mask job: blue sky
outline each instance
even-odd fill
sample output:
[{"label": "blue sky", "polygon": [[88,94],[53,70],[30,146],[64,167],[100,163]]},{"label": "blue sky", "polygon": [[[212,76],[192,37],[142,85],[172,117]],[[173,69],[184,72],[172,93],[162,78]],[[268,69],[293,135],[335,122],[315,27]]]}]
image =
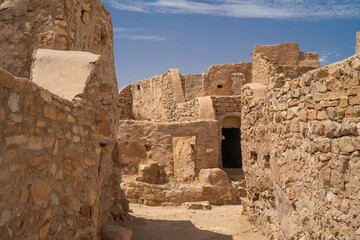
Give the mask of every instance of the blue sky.
[{"label": "blue sky", "polygon": [[191,0],[102,0],[111,14],[114,28],[114,49],[116,70],[119,87],[160,74],[171,68],[179,68],[182,74],[202,73],[211,65],[249,61],[255,44],[265,45],[286,42],[297,42],[300,46],[300,50],[305,52],[310,51],[318,52],[321,63],[325,65],[352,56],[355,50],[355,33],[360,30],[360,0],[346,0],[340,1],[326,0]]}]

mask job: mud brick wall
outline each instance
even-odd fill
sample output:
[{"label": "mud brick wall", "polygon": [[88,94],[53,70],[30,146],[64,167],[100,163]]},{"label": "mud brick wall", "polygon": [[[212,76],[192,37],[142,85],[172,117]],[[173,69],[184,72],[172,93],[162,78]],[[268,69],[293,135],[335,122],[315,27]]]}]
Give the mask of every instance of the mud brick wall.
[{"label": "mud brick wall", "polygon": [[[122,202],[116,195],[117,190],[103,180],[114,173],[103,170],[111,168],[115,153],[112,152],[116,143],[112,142],[112,148],[108,149],[111,143],[102,139],[100,132],[101,124],[96,118],[99,114],[99,109],[91,107],[91,93],[96,91],[96,81],[100,81],[95,75],[84,92],[85,97],[77,102],[71,102],[60,98],[26,79],[17,79],[1,69],[0,74],[0,185],[1,192],[0,199],[0,234],[2,239],[22,239],[26,238],[35,239],[98,239],[101,225],[114,220],[113,216],[119,215],[119,209],[113,208],[113,214],[107,213],[112,206]],[[113,202],[108,202],[103,199],[117,199]]]},{"label": "mud brick wall", "polygon": [[181,75],[181,80],[182,78],[184,92],[186,101],[189,101],[195,98],[195,97],[199,97],[203,95],[203,87],[202,89],[203,79],[202,74],[189,74],[187,75]]},{"label": "mud brick wall", "polygon": [[185,102],[184,94],[181,85],[181,79],[179,69],[171,69],[168,71],[158,76],[138,82],[131,85],[131,90],[133,98],[132,107],[132,113],[134,118],[138,120],[165,121],[172,121],[174,116],[177,103]]},{"label": "mud brick wall", "polygon": [[183,122],[161,123],[144,121],[122,120],[119,127],[117,141],[119,149],[120,160],[123,165],[123,170],[126,175],[134,175],[138,173],[140,164],[148,164],[152,162],[156,163],[163,167],[166,174],[166,180],[170,182],[174,180],[174,174],[173,137],[196,137],[192,161],[194,162],[194,171],[196,176],[202,168],[220,167],[218,158],[219,146],[218,125],[217,121],[199,121]]},{"label": "mud brick wall", "polygon": [[360,62],[359,55],[355,56],[335,64],[308,72],[300,77],[286,82],[283,88],[269,90],[265,98],[256,102],[251,101],[251,93],[244,92],[242,122],[242,144],[244,167],[249,194],[249,200],[246,204],[245,211],[250,217],[270,238],[303,239],[360,239],[360,226],[359,209],[360,199],[358,194],[360,190],[358,182],[359,171],[360,129],[360,79]]}]

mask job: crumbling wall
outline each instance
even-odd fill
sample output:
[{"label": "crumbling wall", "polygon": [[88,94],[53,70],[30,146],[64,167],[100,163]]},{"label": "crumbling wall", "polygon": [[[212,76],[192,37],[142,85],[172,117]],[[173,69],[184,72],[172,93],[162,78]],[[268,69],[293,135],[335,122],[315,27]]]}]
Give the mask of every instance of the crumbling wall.
[{"label": "crumbling wall", "polygon": [[284,43],[272,45],[255,45],[253,54],[255,55],[259,54],[263,54],[267,57],[269,61],[274,62],[276,61],[279,65],[298,65],[299,57],[299,45],[296,43],[290,43],[286,42],[288,43]]},{"label": "crumbling wall", "polygon": [[189,101],[195,98],[195,97],[199,97],[203,95],[203,88],[202,90],[203,79],[201,74],[190,74],[186,75],[181,75],[182,78],[184,82],[184,86],[185,100],[188,101]]},{"label": "crumbling wall", "polygon": [[128,119],[134,119],[133,115],[132,114],[132,110],[133,98],[131,88],[132,88],[131,85],[126,85],[126,86],[122,88],[119,92],[119,107],[120,115],[119,119],[123,120]]},{"label": "crumbling wall", "polygon": [[177,105],[175,104],[184,102],[185,100],[184,94],[181,85],[181,79],[179,69],[171,69],[168,71],[158,76],[152,78],[137,82],[131,86],[131,90],[133,98],[132,109],[132,113],[135,119],[140,120],[162,121],[171,120]]},{"label": "crumbling wall", "polygon": [[318,58],[318,54],[317,52],[313,53],[314,52],[309,52],[303,53],[305,52],[299,52],[299,60],[298,65],[301,66],[311,66],[316,67],[320,66],[320,63]]},{"label": "crumbling wall", "polygon": [[242,63],[229,64],[217,65],[211,66],[208,70],[203,73],[203,96],[216,95],[233,95],[233,91],[232,86],[233,85],[232,74],[240,73],[244,74],[246,82],[251,82],[252,76],[252,62],[240,62]]},{"label": "crumbling wall", "polygon": [[249,200],[245,205],[245,211],[256,224],[263,229],[265,233],[274,239],[299,239],[303,237],[310,239],[359,239],[360,222],[358,208],[360,200],[358,196],[359,188],[356,180],[358,175],[360,119],[359,111],[360,87],[359,78],[360,72],[360,60],[357,55],[341,62],[306,73],[300,77],[286,82],[284,87],[268,91],[266,98],[255,101],[251,100],[251,93],[244,93],[242,125],[242,140],[243,160],[249,196]]},{"label": "crumbling wall", "polygon": [[101,72],[102,86],[102,97],[107,98],[116,96],[117,87],[114,64],[113,51],[113,35],[112,30],[111,17],[109,13],[100,1],[94,0],[87,1],[81,0],[74,0],[65,2],[61,1],[45,1],[23,0],[10,1],[6,0],[0,5],[1,18],[0,26],[1,32],[0,36],[1,48],[0,67],[8,71],[15,76],[29,78],[33,51],[39,48],[61,50],[85,51],[101,55],[104,61]]},{"label": "crumbling wall", "polygon": [[268,107],[268,102],[266,96],[266,92],[267,88],[263,85],[263,90],[265,87],[265,95],[263,91],[259,91],[263,94],[258,94],[258,89],[249,84],[244,86],[242,95],[241,142],[243,169],[245,173],[247,191],[248,195],[248,199],[242,203],[244,207],[244,211],[252,222],[257,226],[261,226],[262,232],[271,239],[282,239],[281,229],[275,207],[274,189],[271,176],[270,161],[270,152],[276,139],[272,140],[270,135],[272,128]]},{"label": "crumbling wall", "polygon": [[113,52],[113,34],[111,18],[110,14],[99,0],[44,1],[28,0],[4,0],[0,6],[0,67],[11,73],[15,76],[29,78],[31,65],[33,60],[32,55],[34,50],[38,48],[60,50],[85,51],[99,55],[101,55],[102,62],[99,72],[100,78],[98,95],[101,103],[103,123],[103,129],[108,128],[110,131],[103,131],[104,135],[110,136],[116,127],[116,122],[119,117],[117,112],[118,90],[115,72]]},{"label": "crumbling wall", "polygon": [[299,51],[299,45],[296,43],[280,43],[282,44],[268,45],[255,45],[254,52],[251,54],[253,62],[252,81],[266,85],[271,84],[271,88],[276,87],[281,87],[284,82],[282,78],[287,75],[285,78],[289,78],[293,79],[300,76],[304,73],[320,66],[320,63],[318,59],[318,53],[309,52],[305,53]]},{"label": "crumbling wall", "polygon": [[117,141],[119,148],[120,159],[123,166],[123,170],[125,174],[138,174],[140,164],[156,163],[164,168],[167,181],[174,181],[174,175],[173,142],[173,138],[178,137],[196,137],[195,143],[194,160],[193,158],[195,175],[198,175],[199,171],[204,168],[219,167],[218,154],[219,150],[218,139],[218,126],[217,121],[195,121],[187,122],[159,123],[154,122],[125,120],[120,122]]},{"label": "crumbling wall", "polygon": [[[100,208],[105,208],[104,204],[100,198],[100,191],[107,191],[106,197],[111,198],[114,192],[100,184],[101,179],[98,174],[98,169],[105,166],[100,155],[101,149],[100,144],[99,125],[95,121],[96,110],[81,101],[73,102],[62,99],[26,79],[16,79],[8,73],[0,70],[0,164],[1,208],[0,234],[3,239],[21,239],[25,238],[48,239],[58,239],[62,238],[75,239],[86,237],[97,238],[101,225],[112,220],[108,216],[100,217],[105,214]],[[95,76],[89,83],[98,81]],[[87,93],[92,92],[91,87],[87,87]],[[86,99],[90,100],[90,96],[85,93]]]}]

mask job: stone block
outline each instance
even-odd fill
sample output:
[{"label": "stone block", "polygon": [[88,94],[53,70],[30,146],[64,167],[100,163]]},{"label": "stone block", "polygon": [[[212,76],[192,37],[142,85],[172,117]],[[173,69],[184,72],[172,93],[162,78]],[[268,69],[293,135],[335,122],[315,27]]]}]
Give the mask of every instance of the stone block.
[{"label": "stone block", "polygon": [[15,112],[19,111],[19,104],[20,96],[16,94],[11,93],[9,97],[8,104],[9,109],[13,112]]},{"label": "stone block", "polygon": [[341,67],[337,65],[338,66],[334,66],[328,69],[328,72],[330,76],[337,78],[341,76]]},{"label": "stone block", "polygon": [[351,63],[352,68],[355,70],[360,70],[360,59],[354,59]]},{"label": "stone block", "polygon": [[353,141],[351,137],[344,137],[340,139],[339,144],[339,148],[341,152],[352,152],[356,150],[355,145],[354,147]]},{"label": "stone block", "polygon": [[[32,81],[44,88],[61,97],[71,101],[77,94],[81,94],[83,91],[86,83],[95,67],[95,63],[99,60],[100,56],[86,52],[74,51],[62,51],[46,49],[37,49],[34,54],[34,60],[32,68]],[[58,84],[60,80],[62,84]]]},{"label": "stone block", "polygon": [[132,235],[132,231],[129,229],[116,225],[111,225],[107,224],[109,225],[104,225],[101,232],[102,237],[100,238],[103,240],[131,240]]},{"label": "stone block", "polygon": [[359,105],[360,103],[360,95],[357,95],[357,96],[350,98],[349,102],[351,106],[352,105]]},{"label": "stone block", "polygon": [[10,89],[12,89],[15,85],[15,81],[16,81],[14,77],[11,74],[4,70],[0,69],[0,84],[4,87]]},{"label": "stone block", "polygon": [[199,180],[201,184],[208,185],[215,185],[220,186],[225,185],[229,183],[229,180],[226,172],[218,168],[213,168],[211,169],[201,169],[199,175]]},{"label": "stone block", "polygon": [[32,168],[40,164],[44,161],[45,158],[44,155],[40,155],[42,156],[35,157],[30,159],[29,162],[29,167]]},{"label": "stone block", "polygon": [[28,143],[28,148],[31,150],[41,150],[43,147],[42,143],[42,139],[39,137],[30,137]]},{"label": "stone block", "polygon": [[182,206],[184,206],[188,209],[200,209],[211,210],[212,208],[209,202],[208,201],[204,201],[202,202],[186,202],[182,203]]},{"label": "stone block", "polygon": [[48,182],[40,180],[38,180],[30,186],[30,192],[31,196],[35,202],[49,198],[51,196],[52,190],[50,185]]},{"label": "stone block", "polygon": [[50,227],[50,223],[47,223],[46,225],[39,229],[39,234],[40,240],[42,240],[46,239],[49,232]]},{"label": "stone block", "polygon": [[55,120],[56,122],[57,118],[57,111],[53,108],[46,106],[44,106],[43,111],[43,113],[44,117],[48,118],[52,120]]},{"label": "stone block", "polygon": [[0,108],[0,123],[4,122],[5,120],[5,113],[4,109]]},{"label": "stone block", "polygon": [[26,136],[22,135],[14,135],[16,136],[5,137],[5,141],[6,145],[10,145],[14,144],[18,145],[22,145],[28,142],[28,138]]},{"label": "stone block", "polygon": [[9,220],[11,216],[11,212],[9,210],[5,209],[6,210],[1,211],[0,216],[0,227],[6,226],[5,225]]}]

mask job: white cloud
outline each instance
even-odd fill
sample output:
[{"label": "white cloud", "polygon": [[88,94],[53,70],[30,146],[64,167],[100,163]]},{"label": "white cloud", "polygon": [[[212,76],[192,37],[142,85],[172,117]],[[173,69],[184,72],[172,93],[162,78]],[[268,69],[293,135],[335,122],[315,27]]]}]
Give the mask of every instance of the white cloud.
[{"label": "white cloud", "polygon": [[161,41],[166,40],[166,37],[162,36],[155,35],[151,35],[143,33],[144,30],[142,29],[131,29],[119,27],[114,27],[113,29],[115,36],[115,38],[123,38],[133,40],[138,40],[157,41]]},{"label": "white cloud", "polygon": [[140,0],[105,0],[110,2],[111,7],[120,10],[151,13],[180,14],[197,14],[223,16],[242,18],[259,18],[282,19],[301,18],[305,19],[334,18],[360,18],[360,1],[352,0],[335,1],[333,0],[248,0],[211,0],[206,2],[200,2],[197,0],[154,0],[150,1]]},{"label": "white cloud", "polygon": [[336,48],[331,51],[326,51],[326,49],[321,52],[323,53],[319,53],[319,60],[322,65],[325,65],[330,63],[331,58],[337,57],[335,58],[337,58],[341,56],[340,52],[338,51],[341,49],[337,48]]}]

